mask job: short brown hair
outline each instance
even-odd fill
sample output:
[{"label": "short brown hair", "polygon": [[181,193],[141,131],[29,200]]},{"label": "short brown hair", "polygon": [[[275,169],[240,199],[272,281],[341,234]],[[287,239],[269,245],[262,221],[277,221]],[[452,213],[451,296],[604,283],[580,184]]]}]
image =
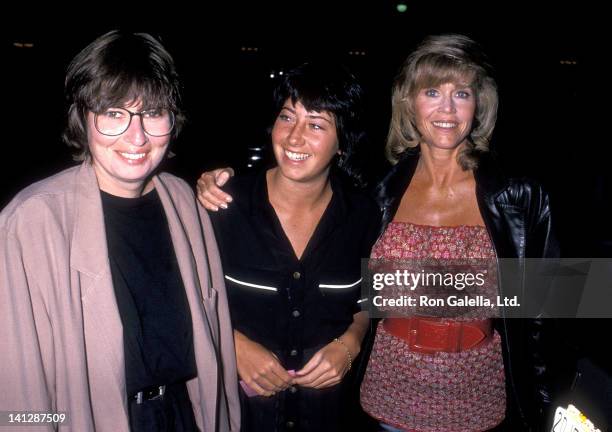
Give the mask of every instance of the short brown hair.
[{"label": "short brown hair", "polygon": [[89,154],[89,148],[87,140],[87,111],[99,113],[111,107],[121,106],[137,99],[142,100],[144,110],[161,107],[172,110],[176,116],[172,137],[176,137],[182,128],[185,118],[180,106],[181,102],[180,85],[173,59],[160,42],[147,33],[126,33],[114,30],[99,37],[76,55],[68,67],[65,83],[65,95],[68,108],[66,124],[63,135],[64,141],[70,146],[76,148],[74,160],[85,160]]},{"label": "short brown hair", "polygon": [[471,87],[476,94],[476,113],[466,149],[459,154],[458,161],[463,169],[472,169],[478,166],[478,154],[488,151],[490,139],[496,122],[498,102],[497,86],[491,74],[491,68],[480,47],[475,41],[463,35],[447,34],[427,37],[406,60],[395,81],[392,98],[392,117],[386,145],[387,158],[393,163],[397,162],[401,153],[419,144],[420,134],[415,125],[414,103],[417,93],[424,88],[450,82]]}]

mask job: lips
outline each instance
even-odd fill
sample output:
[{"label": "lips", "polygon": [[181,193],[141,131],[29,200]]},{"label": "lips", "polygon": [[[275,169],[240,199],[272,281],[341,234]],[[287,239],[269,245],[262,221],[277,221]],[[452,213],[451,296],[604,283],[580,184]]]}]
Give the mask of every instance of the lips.
[{"label": "lips", "polygon": [[435,127],[445,129],[453,129],[457,127],[459,123],[453,122],[433,121],[432,123]]},{"label": "lips", "polygon": [[284,150],[285,156],[290,160],[296,162],[300,162],[305,160],[312,156],[311,155],[306,153],[297,152],[293,152],[286,150]]},{"label": "lips", "polygon": [[148,153],[149,152],[140,152],[136,153],[124,152],[117,151],[116,153],[125,161],[132,165],[139,164],[144,162]]}]

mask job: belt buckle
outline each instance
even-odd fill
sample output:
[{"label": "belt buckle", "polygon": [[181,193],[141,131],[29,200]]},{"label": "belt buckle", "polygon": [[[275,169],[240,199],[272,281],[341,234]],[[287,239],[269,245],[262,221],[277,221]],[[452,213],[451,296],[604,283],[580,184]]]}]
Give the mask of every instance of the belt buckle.
[{"label": "belt buckle", "polygon": [[146,400],[155,400],[159,399],[163,397],[165,393],[166,388],[165,384],[160,386],[156,386],[152,389],[148,389],[138,392],[135,397],[137,404],[142,404]]},{"label": "belt buckle", "polygon": [[417,352],[428,354],[432,354],[438,352],[455,352],[459,351],[457,344],[456,330],[450,322],[416,319],[411,322],[410,338],[409,345],[411,349]]}]

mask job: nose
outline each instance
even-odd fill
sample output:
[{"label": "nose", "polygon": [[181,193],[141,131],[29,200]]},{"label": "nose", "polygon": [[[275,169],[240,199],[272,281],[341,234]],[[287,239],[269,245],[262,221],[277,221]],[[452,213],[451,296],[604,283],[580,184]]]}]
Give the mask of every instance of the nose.
[{"label": "nose", "polygon": [[144,130],[142,123],[142,119],[140,115],[134,115],[131,120],[130,124],[128,128],[124,133],[124,137],[125,141],[133,145],[138,146],[143,146],[147,142],[148,138]]},{"label": "nose", "polygon": [[454,100],[453,99],[452,95],[445,95],[441,98],[440,105],[440,111],[446,113],[454,113],[456,109]]},{"label": "nose", "polygon": [[293,125],[289,132],[289,134],[287,138],[288,142],[291,146],[298,146],[302,145],[304,141],[303,138],[304,124],[298,122]]}]

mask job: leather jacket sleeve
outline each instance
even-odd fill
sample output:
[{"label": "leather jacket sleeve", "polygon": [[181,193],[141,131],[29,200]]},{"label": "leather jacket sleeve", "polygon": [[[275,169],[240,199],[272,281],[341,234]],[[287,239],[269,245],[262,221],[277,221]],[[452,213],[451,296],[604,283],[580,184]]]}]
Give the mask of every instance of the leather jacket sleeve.
[{"label": "leather jacket sleeve", "polygon": [[559,245],[553,227],[553,221],[551,216],[550,199],[548,195],[539,184],[529,182],[529,208],[528,215],[530,219],[529,224],[528,240],[526,243],[525,257],[544,258],[558,258],[560,254]]},{"label": "leather jacket sleeve", "polygon": [[[530,357],[531,372],[533,377],[533,398],[537,407],[533,424],[534,430],[548,430],[552,413],[551,403],[553,399],[554,379],[554,366],[560,357],[555,355],[556,323],[554,319],[547,318],[527,319],[527,352]],[[550,198],[540,185],[531,183],[529,186],[530,190],[528,231],[525,252],[525,258],[544,258],[549,259],[558,258],[560,254],[559,245],[554,229],[550,206]],[[547,260],[543,265],[551,265]],[[548,291],[546,287],[541,287],[541,289]]]},{"label": "leather jacket sleeve", "polygon": [[[549,423],[554,377],[553,367],[558,360],[555,351],[556,322],[551,319],[539,318],[505,319],[500,324],[505,332],[507,356],[507,378],[511,380],[512,396],[516,398],[518,415],[523,421],[522,429],[533,431],[544,431]],[[519,259],[519,269],[521,258],[547,258],[540,264],[548,266],[553,263],[547,259],[558,258],[560,253],[551,213],[550,200],[548,195],[538,183],[522,179],[514,179],[508,181],[502,189],[492,194],[492,198],[484,209],[490,221],[491,233],[499,257],[515,257]],[[532,293],[534,299],[543,305],[549,294],[549,286],[532,284],[522,287],[530,290],[537,289],[538,293]]]}]

